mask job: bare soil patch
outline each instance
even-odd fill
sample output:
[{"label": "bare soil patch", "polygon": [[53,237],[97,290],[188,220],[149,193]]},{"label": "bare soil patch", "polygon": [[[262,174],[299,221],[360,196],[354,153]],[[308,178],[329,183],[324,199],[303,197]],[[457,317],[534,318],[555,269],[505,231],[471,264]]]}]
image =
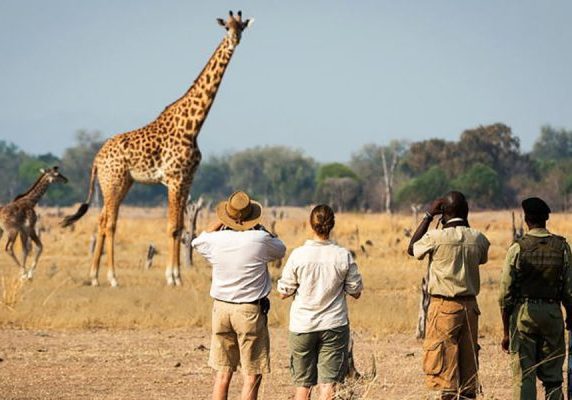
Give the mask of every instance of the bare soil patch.
[{"label": "bare soil patch", "polygon": [[[203,328],[161,330],[102,330],[56,331],[6,329],[0,331],[0,398],[8,400],[41,399],[160,399],[171,398],[208,399],[210,395],[212,372],[207,365],[209,341],[209,331]],[[377,339],[355,332],[355,355],[358,369],[362,372],[370,369],[371,355],[376,357],[378,375],[364,399],[429,399],[429,395],[424,389],[421,368],[421,346],[411,335],[399,334]],[[292,390],[288,368],[288,356],[285,329],[271,329],[273,354],[271,375],[264,380],[260,398],[271,400],[291,399]],[[484,337],[481,342],[486,359],[481,374],[486,399],[505,399],[510,398],[508,360],[498,353],[496,341]],[[240,379],[237,375],[231,391],[231,399],[238,399]]]}]

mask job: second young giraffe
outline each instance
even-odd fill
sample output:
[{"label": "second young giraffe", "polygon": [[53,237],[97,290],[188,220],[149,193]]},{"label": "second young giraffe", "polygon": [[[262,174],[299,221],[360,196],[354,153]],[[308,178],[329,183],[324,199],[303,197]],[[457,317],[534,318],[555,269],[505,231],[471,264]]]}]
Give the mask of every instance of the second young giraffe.
[{"label": "second young giraffe", "polygon": [[[35,227],[37,220],[37,216],[34,209],[36,205],[52,183],[67,183],[68,179],[61,174],[57,166],[47,170],[41,170],[41,175],[33,185],[24,193],[18,196],[11,202],[0,208],[0,240],[5,231],[7,235],[7,242],[5,248],[7,254],[11,257],[21,270],[22,279],[32,279],[36,267],[43,248],[41,241],[36,232]],[[29,238],[36,245],[34,260],[29,270],[26,270],[26,263],[29,249],[28,242]],[[14,252],[14,244],[19,235],[22,251],[22,262],[19,261]]]},{"label": "second young giraffe", "polygon": [[104,204],[100,215],[95,250],[90,273],[92,285],[97,286],[100,261],[105,240],[108,269],[108,279],[112,287],[117,285],[114,264],[114,238],[119,207],[133,182],[164,184],[168,189],[168,220],[169,256],[165,273],[168,285],[180,285],[180,248],[184,211],[193,177],[201,159],[201,154],[197,145],[197,137],[214,100],[227,67],[244,30],[249,26],[250,20],[243,20],[240,10],[235,17],[231,11],[227,20],[218,19],[218,23],[226,29],[227,33],[190,89],[179,99],[167,107],[157,119],[142,128],[114,136],[105,143],[97,154],[92,166],[88,197],[75,214],[64,219],[63,226],[69,226],[82,217],[87,211],[94,192],[95,179],[98,178]]}]

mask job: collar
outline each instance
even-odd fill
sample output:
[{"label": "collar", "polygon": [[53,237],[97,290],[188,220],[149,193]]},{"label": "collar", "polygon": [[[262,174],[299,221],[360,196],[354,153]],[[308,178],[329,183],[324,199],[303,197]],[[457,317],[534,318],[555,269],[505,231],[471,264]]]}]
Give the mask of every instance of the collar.
[{"label": "collar", "polygon": [[452,218],[444,223],[443,224],[442,229],[452,228],[461,227],[469,227],[469,225],[468,221],[462,218],[456,217],[457,218]]},{"label": "collar", "polygon": [[330,245],[334,243],[332,240],[320,240],[308,239],[307,241],[306,239],[305,245],[314,245],[318,246],[323,245]]},{"label": "collar", "polygon": [[534,229],[530,229],[527,233],[528,235],[536,237],[547,237],[553,235],[545,228],[532,228]]}]

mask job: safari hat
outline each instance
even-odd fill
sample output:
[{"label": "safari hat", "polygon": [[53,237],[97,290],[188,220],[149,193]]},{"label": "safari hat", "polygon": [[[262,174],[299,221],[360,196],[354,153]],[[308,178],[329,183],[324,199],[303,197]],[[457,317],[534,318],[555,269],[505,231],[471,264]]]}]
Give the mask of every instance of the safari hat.
[{"label": "safari hat", "polygon": [[242,231],[250,229],[259,223],[262,213],[262,208],[260,203],[252,200],[246,192],[238,191],[230,195],[227,201],[223,201],[219,203],[216,209],[217,216],[223,224],[237,231]]}]

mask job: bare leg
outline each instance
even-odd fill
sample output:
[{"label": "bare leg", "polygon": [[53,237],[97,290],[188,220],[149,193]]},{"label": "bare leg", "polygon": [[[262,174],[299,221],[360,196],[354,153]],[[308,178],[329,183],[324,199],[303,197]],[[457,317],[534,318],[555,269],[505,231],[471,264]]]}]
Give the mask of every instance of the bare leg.
[{"label": "bare leg", "polygon": [[249,375],[243,374],[243,380],[244,378],[243,385],[241,395],[241,400],[256,400],[258,397],[258,392],[262,379],[262,375]]},{"label": "bare leg", "polygon": [[90,277],[92,286],[99,286],[98,275],[102,252],[103,252],[103,247],[105,240],[106,223],[107,219],[106,209],[105,204],[99,217],[98,230],[94,252],[94,254],[90,270]]},{"label": "bare leg", "polygon": [[180,276],[180,251],[181,235],[183,227],[183,221],[184,209],[188,193],[188,190],[179,189],[178,187],[173,188],[169,187],[168,198],[169,207],[168,214],[168,220],[169,250],[170,250],[169,259],[165,273],[167,284],[171,286],[174,285],[180,286],[182,284]]},{"label": "bare leg", "polygon": [[227,400],[228,396],[228,392],[233,373],[232,371],[217,371],[215,377],[213,389],[212,400]]},{"label": "bare leg", "polygon": [[31,280],[33,278],[33,274],[37,266],[38,261],[43,249],[43,246],[40,239],[37,235],[34,229],[30,233],[30,238],[34,243],[36,246],[35,254],[33,263],[29,270],[27,274],[27,279]]},{"label": "bare leg", "polygon": [[295,400],[310,400],[311,398],[312,387],[296,387],[295,394]]},{"label": "bare leg", "polygon": [[319,384],[320,392],[319,399],[322,400],[333,400],[335,392],[335,384],[331,383],[327,383],[329,384]]}]

